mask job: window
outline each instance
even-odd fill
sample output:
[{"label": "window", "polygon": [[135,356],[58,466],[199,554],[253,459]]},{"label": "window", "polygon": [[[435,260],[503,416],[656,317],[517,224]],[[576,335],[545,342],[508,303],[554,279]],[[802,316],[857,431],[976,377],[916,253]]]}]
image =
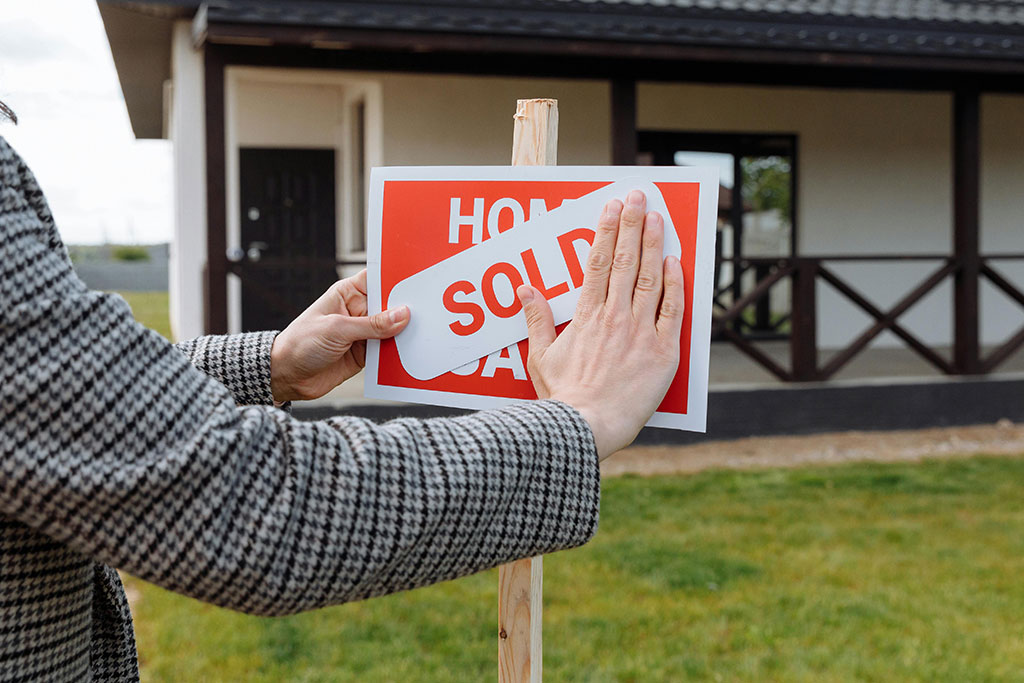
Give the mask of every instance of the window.
[{"label": "window", "polygon": [[[790,135],[640,131],[638,135],[638,163],[665,166],[713,165],[719,167],[721,182],[718,212],[718,238],[716,242],[715,290],[715,309],[721,311],[740,299],[772,271],[774,261],[797,254],[796,208],[796,136]],[[738,319],[734,329],[748,337],[773,338],[788,335],[789,302],[788,283],[781,283]]]}]

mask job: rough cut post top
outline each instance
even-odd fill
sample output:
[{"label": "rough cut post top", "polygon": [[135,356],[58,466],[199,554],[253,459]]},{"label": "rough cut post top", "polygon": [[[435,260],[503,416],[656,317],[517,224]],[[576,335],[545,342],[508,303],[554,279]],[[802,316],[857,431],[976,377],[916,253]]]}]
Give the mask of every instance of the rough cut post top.
[{"label": "rough cut post top", "polygon": [[537,105],[549,105],[553,107],[557,110],[557,100],[552,98],[533,98],[529,99],[517,99],[517,111],[514,118],[520,118],[525,116],[524,109],[530,106]]},{"label": "rough cut post top", "polygon": [[558,107],[557,100],[548,98],[537,99],[521,99],[517,101],[517,109],[514,119],[514,134],[511,165],[515,166],[522,165],[557,165],[558,117]]}]

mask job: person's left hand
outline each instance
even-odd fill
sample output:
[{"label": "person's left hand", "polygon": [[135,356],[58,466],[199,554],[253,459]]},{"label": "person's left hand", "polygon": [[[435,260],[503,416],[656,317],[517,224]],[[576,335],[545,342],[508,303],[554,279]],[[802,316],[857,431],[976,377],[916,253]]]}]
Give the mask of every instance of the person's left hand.
[{"label": "person's left hand", "polygon": [[374,316],[367,317],[367,273],[365,269],[357,275],[338,281],[276,337],[271,352],[271,386],[275,401],[309,400],[322,396],[360,371],[365,363],[365,339],[388,339],[399,333],[409,321],[410,314],[407,306],[384,311]]}]

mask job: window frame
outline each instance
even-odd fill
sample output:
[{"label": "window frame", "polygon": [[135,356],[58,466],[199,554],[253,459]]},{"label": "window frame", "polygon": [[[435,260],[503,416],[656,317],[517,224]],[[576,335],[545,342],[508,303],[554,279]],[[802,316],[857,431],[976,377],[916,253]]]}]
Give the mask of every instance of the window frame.
[{"label": "window frame", "polygon": [[[741,157],[777,155],[791,157],[790,189],[791,213],[790,257],[796,257],[799,252],[799,158],[798,135],[794,133],[766,133],[653,130],[637,130],[637,154],[652,154],[654,166],[674,166],[674,155],[677,150],[730,154],[734,157],[734,178],[741,178],[739,166]],[[733,212],[738,200],[742,208],[742,193],[733,193]]]},{"label": "window frame", "polygon": [[[660,130],[638,130],[637,135],[638,162],[641,155],[650,155],[651,162],[658,166],[675,166],[675,154],[680,151],[728,154],[733,157],[734,181],[729,221],[735,232],[743,228],[742,164],[743,157],[784,156],[790,158],[790,241],[788,258],[795,258],[799,252],[798,194],[799,180],[799,161],[798,136],[794,133],[767,133]],[[730,262],[734,273],[744,259],[742,231],[740,239],[732,244],[733,254],[727,258],[721,257],[722,242],[718,241],[716,247],[715,282],[715,300],[719,297],[718,282],[720,264]],[[735,301],[743,295],[742,278],[735,276],[728,286]],[[777,324],[767,323],[774,331],[759,334],[760,338],[783,339],[789,337],[789,332],[779,332]],[[770,300],[762,300],[755,315],[771,321]],[[733,328],[748,337],[741,324]],[[785,260],[788,256],[780,256],[779,260]],[[766,267],[758,264],[757,269]]]}]

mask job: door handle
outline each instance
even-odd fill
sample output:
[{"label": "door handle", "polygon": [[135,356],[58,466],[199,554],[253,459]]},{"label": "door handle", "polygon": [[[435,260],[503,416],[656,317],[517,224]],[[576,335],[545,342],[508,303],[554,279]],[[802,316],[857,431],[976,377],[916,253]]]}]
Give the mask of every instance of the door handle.
[{"label": "door handle", "polygon": [[258,262],[261,258],[262,252],[268,249],[269,245],[265,242],[259,241],[249,243],[246,254],[250,262]]}]

